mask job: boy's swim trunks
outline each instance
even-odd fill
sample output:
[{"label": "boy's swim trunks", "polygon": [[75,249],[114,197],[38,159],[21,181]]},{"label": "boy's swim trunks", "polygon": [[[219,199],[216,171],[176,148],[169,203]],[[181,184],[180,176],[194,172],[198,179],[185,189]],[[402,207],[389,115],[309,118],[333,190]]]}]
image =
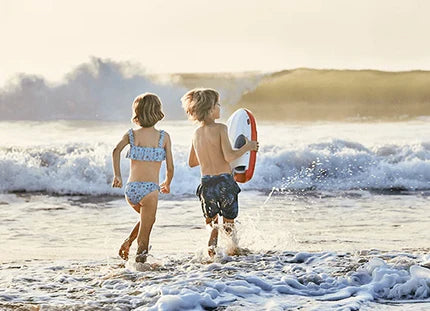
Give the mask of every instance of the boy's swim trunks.
[{"label": "boy's swim trunks", "polygon": [[206,218],[212,218],[219,214],[228,219],[233,219],[237,217],[238,213],[238,194],[241,190],[231,174],[226,173],[219,175],[206,175],[202,177],[201,182],[197,189],[196,194],[200,199],[203,213]]}]

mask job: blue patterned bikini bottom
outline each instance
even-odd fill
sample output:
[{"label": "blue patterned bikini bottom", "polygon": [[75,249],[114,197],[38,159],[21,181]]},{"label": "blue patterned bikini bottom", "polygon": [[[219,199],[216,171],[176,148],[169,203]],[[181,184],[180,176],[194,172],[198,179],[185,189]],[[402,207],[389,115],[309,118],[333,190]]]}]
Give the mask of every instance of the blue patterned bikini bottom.
[{"label": "blue patterned bikini bottom", "polygon": [[126,185],[125,190],[125,194],[129,200],[131,202],[134,204],[138,204],[145,196],[152,192],[156,190],[160,190],[160,186],[152,182],[128,182]]}]

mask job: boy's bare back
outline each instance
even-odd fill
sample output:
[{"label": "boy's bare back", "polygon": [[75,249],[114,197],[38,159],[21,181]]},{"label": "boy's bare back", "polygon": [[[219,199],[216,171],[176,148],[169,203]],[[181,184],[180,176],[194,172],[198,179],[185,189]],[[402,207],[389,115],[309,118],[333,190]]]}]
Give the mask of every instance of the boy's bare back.
[{"label": "boy's bare back", "polygon": [[192,141],[194,151],[195,151],[197,159],[201,167],[201,175],[217,175],[225,173],[231,173],[231,168],[225,157],[223,145],[227,143],[229,144],[226,125],[219,123],[213,123],[209,125],[203,125],[195,130]]}]

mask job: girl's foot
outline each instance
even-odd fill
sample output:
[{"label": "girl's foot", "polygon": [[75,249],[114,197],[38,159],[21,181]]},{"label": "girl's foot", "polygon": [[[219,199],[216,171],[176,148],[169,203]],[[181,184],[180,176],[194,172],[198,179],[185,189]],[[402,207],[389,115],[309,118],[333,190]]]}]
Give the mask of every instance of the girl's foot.
[{"label": "girl's foot", "polygon": [[139,251],[136,255],[135,260],[137,263],[145,263],[147,260],[148,252],[149,251],[145,250],[143,251],[139,253]]},{"label": "girl's foot", "polygon": [[122,259],[127,260],[128,260],[129,250],[131,246],[131,242],[127,239],[126,239],[121,246],[119,251],[119,255]]}]

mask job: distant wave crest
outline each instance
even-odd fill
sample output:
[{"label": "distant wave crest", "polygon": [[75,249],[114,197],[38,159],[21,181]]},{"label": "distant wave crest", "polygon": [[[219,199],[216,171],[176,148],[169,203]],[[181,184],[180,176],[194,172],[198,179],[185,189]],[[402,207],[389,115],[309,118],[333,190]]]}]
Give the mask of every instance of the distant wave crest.
[{"label": "distant wave crest", "polygon": [[155,93],[160,96],[167,119],[185,119],[185,115],[181,106],[180,99],[188,89],[196,87],[209,87],[216,88],[220,93],[224,103],[230,104],[235,103],[239,100],[244,92],[253,89],[261,79],[262,74],[175,74],[157,75],[146,73],[141,65],[128,62],[117,62],[110,60],[93,57],[89,62],[81,64],[65,75],[63,81],[54,84],[47,81],[44,77],[37,75],[19,74],[4,87],[0,89],[0,120],[125,120],[130,118],[132,101],[138,95],[145,92]]}]

